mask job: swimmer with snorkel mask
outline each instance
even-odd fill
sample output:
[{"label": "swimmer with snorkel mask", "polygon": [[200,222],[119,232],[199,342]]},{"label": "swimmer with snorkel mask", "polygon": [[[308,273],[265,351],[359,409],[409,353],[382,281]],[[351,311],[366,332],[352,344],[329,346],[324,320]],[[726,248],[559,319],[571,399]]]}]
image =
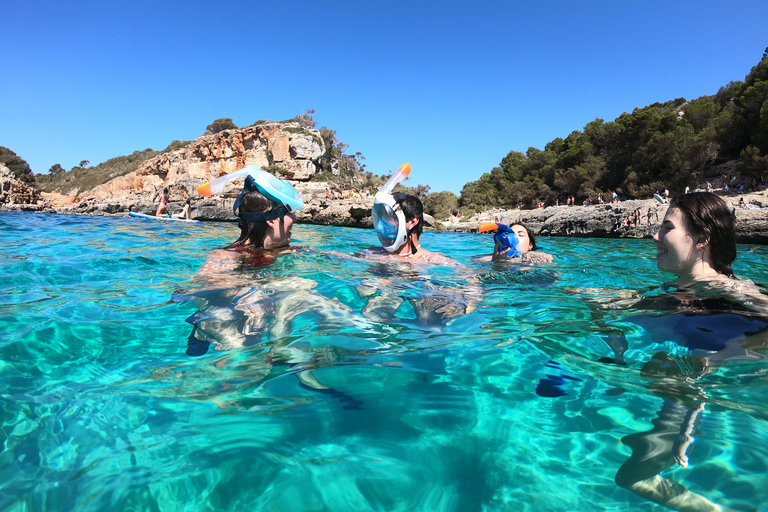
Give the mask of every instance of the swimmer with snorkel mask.
[{"label": "swimmer with snorkel mask", "polygon": [[273,263],[278,255],[295,251],[290,247],[291,239],[291,229],[296,219],[295,212],[302,209],[304,205],[302,197],[288,181],[282,180],[256,166],[251,165],[220,177],[199,187],[198,191],[204,198],[222,192],[227,185],[236,180],[243,180],[244,185],[233,206],[233,213],[239,217],[240,236],[226,248],[214,250],[198,273],[208,275],[217,280],[221,279],[225,280],[237,266],[252,267],[267,265]]},{"label": "swimmer with snorkel mask", "polygon": [[392,193],[393,188],[410,174],[410,165],[406,163],[399,167],[395,173],[377,193],[374,198],[374,204],[371,215],[374,228],[382,247],[369,247],[367,255],[389,257],[408,262],[431,263],[455,265],[457,262],[438,253],[431,252],[421,246],[419,239],[423,231],[423,205],[420,199],[412,195],[404,193]]},{"label": "swimmer with snorkel mask", "polygon": [[322,332],[335,332],[355,325],[356,319],[351,309],[336,299],[329,298],[316,291],[317,281],[298,276],[273,277],[269,274],[237,271],[245,268],[271,265],[280,255],[298,251],[291,247],[291,228],[296,219],[294,212],[303,208],[303,199],[290,183],[251,165],[199,186],[198,192],[205,197],[222,192],[226,186],[236,180],[243,180],[243,188],[234,203],[233,210],[239,219],[240,234],[237,240],[223,249],[214,249],[194,277],[203,287],[175,297],[178,302],[193,301],[198,310],[186,320],[194,326],[187,342],[187,355],[197,357],[205,355],[211,346],[217,351],[233,350],[263,344],[264,350],[258,353],[264,360],[256,376],[262,384],[287,372],[296,375],[302,388],[327,394],[345,404],[345,408],[359,408],[360,402],[341,392],[323,385],[312,373],[327,358],[336,357],[329,346],[310,346],[301,336],[294,336],[293,321],[300,315],[311,314],[317,317],[316,329]]},{"label": "swimmer with snorkel mask", "polygon": [[[474,295],[479,294],[475,286],[468,285],[462,288],[444,286],[433,282],[422,265],[402,266],[383,264],[375,270],[356,287],[359,297],[367,301],[361,313],[365,319],[373,321],[415,322],[422,326],[440,328],[455,318],[465,315],[473,310]],[[413,195],[401,193],[392,194],[393,188],[410,174],[410,164],[403,164],[376,194],[371,216],[381,247],[371,247],[361,254],[365,257],[384,260],[388,263],[425,263],[450,266],[457,270],[464,268],[460,263],[441,254],[428,251],[420,243],[424,220],[422,202]],[[417,318],[413,320],[397,317],[397,311],[407,298]]]},{"label": "swimmer with snorkel mask", "polygon": [[539,263],[548,263],[553,261],[554,257],[550,254],[540,251],[536,243],[535,236],[531,229],[521,223],[517,223],[510,226],[498,223],[484,223],[477,228],[479,233],[494,232],[494,250],[492,255],[481,256],[476,258],[477,261],[521,261]]}]

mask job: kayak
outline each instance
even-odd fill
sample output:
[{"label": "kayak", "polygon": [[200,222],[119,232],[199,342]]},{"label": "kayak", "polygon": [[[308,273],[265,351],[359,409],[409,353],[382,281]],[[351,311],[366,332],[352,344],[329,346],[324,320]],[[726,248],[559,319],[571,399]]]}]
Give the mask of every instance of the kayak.
[{"label": "kayak", "polygon": [[164,216],[160,216],[150,215],[132,212],[128,213],[131,217],[144,218],[153,220],[174,221],[178,221],[192,223],[196,223],[200,221],[188,219],[174,218]]}]

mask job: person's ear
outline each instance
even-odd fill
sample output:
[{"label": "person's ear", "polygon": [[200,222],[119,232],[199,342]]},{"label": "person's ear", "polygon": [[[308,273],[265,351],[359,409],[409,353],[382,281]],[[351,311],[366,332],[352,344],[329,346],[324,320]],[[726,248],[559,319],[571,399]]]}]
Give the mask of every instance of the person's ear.
[{"label": "person's ear", "polygon": [[696,248],[699,250],[704,250],[707,246],[709,243],[709,238],[706,236],[699,236],[696,243]]},{"label": "person's ear", "polygon": [[412,229],[418,225],[419,221],[418,217],[413,217],[412,219],[406,222],[406,230],[410,231]]},{"label": "person's ear", "polygon": [[281,219],[278,217],[277,218],[269,220],[266,221],[267,225],[274,230],[278,227],[278,223]]}]

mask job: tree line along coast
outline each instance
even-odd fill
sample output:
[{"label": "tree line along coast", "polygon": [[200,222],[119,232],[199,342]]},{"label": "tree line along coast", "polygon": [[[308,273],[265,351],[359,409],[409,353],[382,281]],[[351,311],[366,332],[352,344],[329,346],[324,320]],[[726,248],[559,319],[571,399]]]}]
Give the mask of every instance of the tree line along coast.
[{"label": "tree line along coast", "polygon": [[[680,98],[635,109],[608,122],[598,118],[563,138],[558,137],[540,149],[531,147],[526,152],[512,151],[502,158],[500,164],[464,186],[458,196],[448,191],[431,192],[429,186],[406,187],[399,184],[397,190],[414,194],[423,201],[426,213],[444,221],[485,217],[492,210],[514,211],[595,204],[624,200],[648,199],[667,190],[674,195],[686,190],[713,189],[725,194],[757,192],[765,189],[768,175],[768,51],[767,47],[762,58],[741,81],[733,81],[721,87],[715,94],[691,100]],[[10,149],[0,146],[0,160],[18,179],[45,194],[70,188],[82,192],[115,178],[133,172],[146,160],[182,147],[190,142],[174,141],[161,152],[148,149],[112,159],[93,167],[86,159],[68,171],[59,164],[53,165],[47,175],[33,173],[26,161]],[[329,196],[375,191],[387,180],[388,173],[377,175],[367,170],[362,153],[347,154],[348,146],[337,139],[335,131],[323,126],[317,132],[326,151],[318,159],[312,181],[324,182]],[[297,130],[315,129],[314,111],[307,110],[284,123],[295,123]],[[206,134],[239,129],[229,118],[221,118],[207,127]],[[266,169],[279,175],[281,166],[270,164]],[[761,208],[763,204],[746,203]],[[256,121],[255,125],[272,121]]]}]

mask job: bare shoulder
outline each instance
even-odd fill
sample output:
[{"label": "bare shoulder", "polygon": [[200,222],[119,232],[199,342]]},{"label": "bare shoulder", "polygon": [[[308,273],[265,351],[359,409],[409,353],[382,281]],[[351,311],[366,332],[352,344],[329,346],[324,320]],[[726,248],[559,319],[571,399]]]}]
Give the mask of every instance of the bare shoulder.
[{"label": "bare shoulder", "polygon": [[521,260],[530,262],[541,263],[548,263],[553,262],[554,256],[550,254],[538,251],[529,251],[522,256]]},{"label": "bare shoulder", "polygon": [[364,250],[359,253],[361,257],[368,258],[385,258],[391,256],[386,250],[381,247],[376,246],[372,246]]},{"label": "bare shoulder", "polygon": [[232,270],[237,266],[240,256],[238,252],[236,251],[225,249],[213,249],[209,254],[206,260],[200,268],[198,273],[210,271]]},{"label": "bare shoulder", "polygon": [[460,265],[458,261],[447,257],[440,253],[427,251],[418,261],[420,262],[436,264],[450,266],[456,266]]}]

